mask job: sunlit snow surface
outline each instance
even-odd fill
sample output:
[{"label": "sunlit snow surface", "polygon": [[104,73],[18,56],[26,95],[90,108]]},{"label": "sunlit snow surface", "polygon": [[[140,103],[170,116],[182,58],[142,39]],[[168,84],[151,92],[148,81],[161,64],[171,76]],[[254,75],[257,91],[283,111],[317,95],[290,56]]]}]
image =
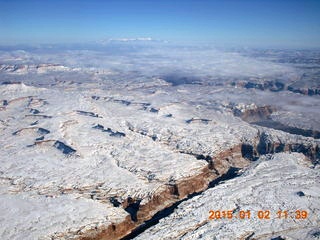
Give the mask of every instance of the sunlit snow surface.
[{"label": "sunlit snow surface", "polygon": [[[319,140],[260,127],[247,123],[234,114],[234,110],[270,105],[276,109],[268,119],[291,127],[309,131],[316,135],[320,129],[320,103],[318,94],[307,94],[319,88],[319,62],[309,59],[320,59],[320,52],[298,51],[218,50],[213,48],[184,46],[115,44],[110,46],[91,46],[27,48],[23,50],[5,49],[0,50],[0,103],[0,157],[1,239],[37,239],[69,237],[74,238],[89,230],[123,221],[129,214],[120,206],[115,206],[111,199],[115,199],[120,203],[129,197],[142,200],[141,204],[162,191],[171,180],[180,181],[199,174],[209,164],[198,156],[214,156],[244,142],[253,142],[261,131],[267,131],[275,138],[292,143],[303,142],[319,146]],[[223,184],[181,204],[175,213],[141,235],[140,239],[175,239],[181,237],[191,239],[199,237],[223,239],[254,232],[256,237],[277,232],[281,235],[311,237],[319,223],[319,170],[298,154],[277,154],[270,160],[262,157],[242,176]],[[234,209],[237,203],[241,209],[256,210],[260,208],[274,210],[299,208],[313,211],[307,220],[295,221],[291,219],[266,221],[256,220],[211,221],[196,228],[206,220],[210,209]],[[290,89],[264,89],[244,87],[245,83],[264,83],[270,81],[279,81]],[[296,196],[296,191],[304,191],[305,197]],[[308,91],[301,95],[298,91]]]},{"label": "sunlit snow surface", "polygon": [[[320,229],[320,220],[319,216],[320,206],[320,177],[319,168],[312,170],[302,155],[281,153],[267,158],[263,157],[250,168],[241,176],[215,187],[196,197],[181,204],[175,212],[169,217],[162,219],[159,224],[138,236],[136,239],[244,239],[248,237],[255,239],[269,239],[280,237],[287,239],[317,239]],[[209,210],[221,211],[234,211],[232,219],[225,218],[209,220]],[[269,218],[258,218],[258,211],[270,212]],[[301,219],[296,211],[308,211],[308,218]],[[289,212],[287,218],[276,213],[280,210]],[[250,211],[250,220],[247,214],[240,216],[240,211]]]}]

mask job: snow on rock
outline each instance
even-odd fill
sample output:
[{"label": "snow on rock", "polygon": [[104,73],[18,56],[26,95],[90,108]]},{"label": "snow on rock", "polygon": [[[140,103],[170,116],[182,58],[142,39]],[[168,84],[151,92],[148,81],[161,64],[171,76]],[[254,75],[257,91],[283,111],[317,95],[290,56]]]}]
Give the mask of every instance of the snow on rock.
[{"label": "snow on rock", "polygon": [[[140,234],[136,239],[252,239],[274,239],[279,236],[283,239],[316,239],[320,231],[320,220],[319,216],[320,206],[320,177],[319,166],[315,168],[302,154],[279,153],[272,156],[263,156],[241,176],[212,188],[197,196],[180,204],[173,214],[161,220],[160,223]],[[233,219],[226,218],[209,220],[209,210],[220,211],[233,210]],[[270,210],[270,219],[259,219],[257,213],[261,210]],[[297,210],[309,212],[306,219],[296,219]],[[247,211],[251,211],[251,218],[240,219],[239,211]],[[283,216],[279,219],[277,214],[278,210],[287,211],[289,215],[286,220]]]},{"label": "snow on rock", "polygon": [[26,74],[31,72],[35,72],[39,74],[48,73],[46,72],[55,71],[70,71],[70,68],[57,64],[48,64],[28,65],[23,64],[13,65],[9,65],[1,64],[0,67],[0,72],[8,73],[13,74]]},{"label": "snow on rock", "polygon": [[[4,203],[1,213],[8,217],[6,223],[15,227],[8,230],[6,226],[1,228],[3,239],[13,239],[25,235],[31,238],[61,237],[75,238],[76,236],[117,239],[125,235],[151,217],[157,212],[192,193],[205,190],[211,181],[228,172],[230,168],[242,168],[249,165],[249,159],[253,160],[261,154],[272,153],[279,151],[297,151],[317,159],[319,143],[315,140],[283,133],[278,131],[254,127],[235,116],[227,109],[216,107],[211,108],[191,101],[180,101],[180,97],[194,100],[193,96],[170,95],[171,89],[165,89],[158,94],[144,93],[144,87],[138,90],[122,89],[100,89],[97,85],[84,83],[78,88],[39,88],[22,84],[9,84],[0,86],[2,106],[0,113],[1,132],[0,147],[2,151],[0,159],[0,176],[6,187],[2,188],[1,197]],[[181,94],[192,94],[187,91]],[[30,218],[29,222],[23,220]]]},{"label": "snow on rock", "polygon": [[[4,187],[1,187],[0,199],[1,203],[0,209],[1,213],[1,239],[10,239],[14,240],[25,239],[52,239],[50,235],[57,236],[54,238],[64,237],[69,232],[86,231],[113,222],[118,222],[128,215],[123,209],[117,208],[113,208],[107,205],[87,199],[79,198],[72,195],[62,195],[58,197],[53,197],[28,193],[21,193],[11,194],[5,191]],[[77,237],[75,233],[73,237]]]},{"label": "snow on rock", "polygon": [[[270,236],[272,228],[288,236],[317,236],[316,219],[286,223],[273,220],[264,225],[254,219],[247,221],[208,221],[208,210],[213,209],[249,209],[254,211],[260,208],[278,209],[278,204],[292,210],[298,207],[316,211],[319,189],[315,183],[319,180],[318,168],[312,169],[299,163],[303,161],[303,155],[276,154],[281,152],[301,152],[315,165],[319,163],[319,141],[311,136],[317,136],[319,129],[319,96],[310,97],[289,92],[255,88],[247,88],[230,82],[248,78],[253,81],[286,76],[284,80],[296,75],[290,67],[273,63],[262,62],[236,54],[219,54],[205,49],[192,56],[178,51],[167,51],[169,56],[148,51],[133,58],[132,54],[121,56],[121,52],[111,55],[94,51],[70,51],[46,55],[18,52],[2,55],[0,95],[0,190],[1,206],[0,239],[118,239],[125,236],[151,218],[158,212],[180,201],[184,201],[175,213],[140,236],[144,239],[211,238],[215,232],[220,239],[230,239],[230,234],[244,238]],[[210,190],[204,191],[232,170],[242,169],[254,164],[243,176]],[[272,129],[264,124],[254,124],[259,120],[279,121],[278,128]],[[315,135],[283,128],[281,124],[313,131]],[[203,191],[203,194],[186,201],[189,195]],[[231,58],[231,65],[226,66],[222,58]],[[273,160],[260,155],[275,154]],[[54,61],[61,64],[46,64]]]},{"label": "snow on rock", "polygon": [[[92,90],[76,91],[64,89],[40,89],[19,84],[0,85],[1,99],[6,101],[0,114],[2,137],[0,141],[2,152],[0,160],[0,174],[8,186],[0,193],[4,203],[2,211],[3,216],[10,215],[8,222],[14,227],[9,231],[3,224],[2,235],[5,239],[17,239],[24,235],[36,238],[51,236],[58,238],[65,233],[75,237],[78,233],[75,229],[87,229],[80,233],[86,235],[91,230],[86,227],[106,217],[109,221],[101,222],[101,227],[93,229],[105,229],[119,223],[119,218],[128,225],[124,231],[116,234],[124,235],[133,228],[132,221],[126,219],[131,213],[131,219],[138,218],[138,223],[150,217],[164,205],[170,205],[178,198],[182,198],[189,193],[204,188],[208,180],[208,162],[196,156],[201,153],[214,154],[240,143],[241,131],[248,131],[248,136],[255,136],[256,130],[244,123],[243,130],[235,131],[236,125],[230,128],[227,122],[237,122],[231,117],[217,114],[209,124],[194,123],[190,124],[185,122],[194,116],[201,117],[202,111],[192,110],[188,115],[188,105],[179,104],[173,109],[167,107],[165,111],[157,110],[159,102],[141,103],[137,100],[127,105],[124,101],[114,101],[116,95],[105,98],[91,98]],[[141,204],[138,216],[131,209],[133,204]],[[171,193],[174,183],[180,188],[179,196]],[[163,112],[172,110],[173,118],[164,117]],[[184,183],[186,178],[191,185]],[[211,178],[216,177],[213,173]],[[113,217],[116,213],[117,219]],[[24,220],[30,218],[29,222]]]}]

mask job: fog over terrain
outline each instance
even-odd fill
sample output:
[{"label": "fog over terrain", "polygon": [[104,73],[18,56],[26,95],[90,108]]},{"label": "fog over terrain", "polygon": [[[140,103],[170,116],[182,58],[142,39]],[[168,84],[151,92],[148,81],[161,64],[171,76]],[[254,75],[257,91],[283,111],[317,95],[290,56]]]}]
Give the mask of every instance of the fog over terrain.
[{"label": "fog over terrain", "polygon": [[[176,45],[168,43],[153,41],[132,41],[124,42],[115,40],[102,44],[60,46],[58,45],[33,47],[26,50],[6,50],[2,48],[0,56],[2,77],[0,81],[16,81],[34,85],[55,85],[55,82],[78,83],[78,84],[93,82],[106,87],[120,87],[127,86],[133,88],[141,85],[152,84],[156,81],[160,86],[168,84],[174,87],[188,88],[196,92],[209,90],[206,86],[213,86],[212,89],[221,86],[235,86],[228,89],[210,96],[203,94],[203,103],[209,99],[215,99],[248,103],[255,102],[266,105],[272,105],[310,115],[316,112],[318,103],[320,66],[320,51],[302,50],[275,50],[253,49],[220,49],[209,46]],[[249,94],[234,94],[230,91],[243,91],[234,89],[238,87],[267,89],[272,91],[255,91]],[[291,94],[290,91],[314,96],[314,98],[308,98],[295,94]],[[315,118],[311,128],[319,128],[319,118]],[[52,64],[57,66],[45,66]]]},{"label": "fog over terrain", "polygon": [[[258,59],[246,51],[233,51],[229,49],[219,49],[208,46],[176,45],[158,42],[152,43],[120,43],[88,45],[79,45],[77,49],[69,49],[65,46],[61,47],[57,45],[41,47],[34,47],[27,50],[16,50],[6,51],[4,47],[1,50],[1,63],[24,64],[57,63],[66,66],[76,68],[78,67],[83,68],[108,69],[121,72],[134,71],[138,71],[145,75],[172,74],[179,72],[187,77],[198,76],[229,77],[255,77],[278,76],[290,74],[297,74],[289,64],[281,64],[274,62],[272,56]],[[290,50],[292,55],[299,54],[299,51]],[[261,50],[261,54],[265,54],[265,50]]]},{"label": "fog over terrain", "polygon": [[[320,175],[319,171],[320,143],[320,50],[231,48],[219,48],[208,45],[185,45],[143,38],[140,39],[113,40],[89,44],[52,45],[0,47],[0,194],[1,206],[0,239],[218,239],[318,239],[320,235]],[[232,210],[234,217],[242,210],[251,210],[252,219],[208,219],[210,210]],[[263,221],[254,216],[260,210],[271,210],[271,220]],[[276,219],[278,210],[288,210],[289,219]],[[296,210],[308,211],[307,219],[295,219]]]}]

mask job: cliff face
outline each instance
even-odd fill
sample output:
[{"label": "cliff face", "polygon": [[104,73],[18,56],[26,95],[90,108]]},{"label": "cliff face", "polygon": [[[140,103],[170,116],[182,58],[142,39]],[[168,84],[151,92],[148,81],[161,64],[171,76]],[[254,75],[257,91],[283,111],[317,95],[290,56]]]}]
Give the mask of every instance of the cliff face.
[{"label": "cliff face", "polygon": [[[129,48],[133,51],[125,54],[127,47],[118,51],[68,51],[67,55],[44,54],[24,52],[20,59],[19,52],[8,53],[0,56],[0,129],[1,133],[0,144],[0,211],[2,218],[0,230],[2,239],[129,239],[136,236],[146,239],[152,239],[152,234],[159,231],[163,236],[155,234],[155,239],[194,239],[203,236],[211,240],[210,227],[220,234],[220,239],[229,239],[241,227],[239,238],[248,239],[254,235],[261,238],[273,235],[273,231],[285,232],[286,236],[298,236],[287,228],[272,228],[277,224],[281,226],[287,224],[274,222],[264,225],[256,221],[252,224],[245,221],[210,225],[207,218],[208,212],[212,207],[238,212],[242,209],[272,208],[271,203],[290,208],[303,208],[315,212],[319,205],[313,203],[308,206],[306,199],[318,200],[317,170],[319,166],[320,104],[317,94],[317,73],[310,70],[311,78],[302,83],[298,72],[289,67],[269,61],[263,61],[233,53],[225,53],[198,48],[187,48],[192,54],[188,57],[185,49],[164,47],[169,51],[153,53],[152,49]],[[305,236],[317,236],[317,232],[306,233],[302,228],[314,230],[315,219],[310,219],[311,223],[297,222],[297,231],[302,231]],[[310,96],[298,93],[294,89],[307,89]],[[189,213],[190,222],[185,218],[184,213]],[[296,204],[290,207],[291,200]]]},{"label": "cliff face", "polygon": [[273,130],[267,129],[261,129],[254,143],[243,143],[241,150],[242,156],[251,160],[256,160],[259,156],[267,154],[272,154],[282,152],[296,152],[304,154],[308,158],[315,164],[318,164],[319,160],[319,141],[313,139],[301,137],[287,137],[291,135],[281,134]]},{"label": "cliff face", "polygon": [[[155,214],[169,208],[173,205],[179,204],[185,201],[190,203],[195,193],[201,193],[215,186],[224,180],[236,177],[238,175],[229,173],[237,168],[237,172],[250,166],[250,161],[256,161],[261,156],[268,154],[274,154],[282,152],[296,152],[304,154],[305,158],[313,164],[318,164],[319,158],[319,142],[316,142],[311,139],[301,138],[292,138],[292,136],[274,131],[264,130],[267,132],[258,133],[252,144],[244,143],[217,154],[208,164],[204,169],[202,173],[187,179],[183,179],[178,182],[168,184],[163,191],[155,195],[143,205],[139,205],[136,209],[134,222],[131,214],[131,222],[127,219],[123,222],[111,228],[93,233],[91,237],[84,237],[79,239],[117,239],[121,238],[128,239],[136,235],[149,227],[156,230],[158,226],[152,227],[160,218],[168,216],[164,214],[156,220],[151,219]],[[131,198],[129,202],[128,198],[123,204],[124,209],[129,206],[137,203]],[[282,155],[285,159],[290,157],[290,155]],[[125,226],[126,232],[123,231],[123,225]],[[179,234],[176,232],[171,235]],[[226,194],[230,194],[227,190]],[[170,219],[170,216],[166,218]]]},{"label": "cliff face", "polygon": [[[288,238],[297,239],[314,239],[319,233],[319,226],[320,220],[318,215],[319,203],[319,183],[314,179],[319,179],[319,168],[315,168],[302,154],[277,153],[271,156],[263,156],[246,170],[245,174],[221,184],[204,192],[200,195],[184,202],[169,216],[139,235],[134,239],[195,239],[199,237],[206,239],[228,239],[231,235],[233,239],[284,239]],[[232,211],[232,219],[223,217],[209,220],[210,210],[217,212]],[[268,219],[262,219],[257,216],[259,212],[270,214]],[[297,211],[303,211],[308,213],[304,219],[299,218]],[[282,214],[285,210],[288,214],[287,218]]]},{"label": "cliff face", "polygon": [[233,148],[218,154],[212,164],[209,164],[203,168],[201,173],[185,179],[182,179],[174,183],[170,183],[163,187],[164,190],[151,197],[151,199],[145,200],[144,204],[137,203],[137,200],[131,199],[127,199],[121,204],[124,209],[132,208],[136,205],[135,211],[131,211],[131,219],[127,218],[122,222],[106,229],[99,229],[86,234],[78,239],[117,239],[125,237],[132,231],[135,232],[135,228],[139,227],[140,225],[144,225],[144,222],[151,220],[156,213],[160,212],[181,201],[190,198],[193,194],[203,192],[216,180],[227,174],[228,171],[232,168],[240,169],[248,166],[249,161],[241,158],[240,146],[236,146]]},{"label": "cliff face", "polygon": [[245,109],[242,111],[238,110],[240,109],[236,109],[235,108],[234,113],[236,116],[240,116],[244,121],[252,123],[257,122],[264,120],[270,119],[272,113],[276,110],[274,107],[268,106],[262,106],[260,107],[256,107],[249,109]]},{"label": "cliff face", "polygon": [[[60,204],[64,196],[68,196],[81,204],[85,204],[89,201],[107,209],[97,214],[97,221],[87,220],[83,222],[84,215],[67,228],[53,222],[46,225],[51,234],[34,230],[34,234],[48,234],[53,238],[59,239],[63,237],[85,239],[119,239],[134,234],[155,223],[174,207],[221,182],[236,176],[263,155],[285,152],[298,152],[303,154],[315,164],[319,162],[319,141],[315,139],[249,124],[230,113],[228,109],[210,109],[192,108],[188,105],[179,103],[166,103],[125,100],[99,94],[92,98],[90,92],[81,92],[42,89],[18,85],[1,85],[4,106],[1,112],[3,133],[5,137],[1,141],[3,152],[2,163],[9,163],[12,158],[17,164],[4,164],[1,172],[6,186],[3,191],[4,196],[9,197],[12,191],[21,196],[27,194],[35,199],[50,198],[53,202],[53,207]],[[249,122],[270,118],[275,109],[267,107],[252,107],[248,110],[242,111],[240,117]],[[69,104],[60,104],[56,95],[64,102]],[[52,172],[55,166],[59,166],[59,171]]]},{"label": "cliff face", "polygon": [[302,87],[291,85],[285,84],[284,82],[278,81],[271,81],[265,80],[267,81],[251,82],[250,81],[244,82],[238,82],[237,86],[249,89],[256,89],[265,91],[266,90],[275,92],[284,91],[290,91],[292,92],[310,96],[319,95],[320,95],[320,91],[319,87],[311,87],[309,88],[305,86],[300,86]]}]

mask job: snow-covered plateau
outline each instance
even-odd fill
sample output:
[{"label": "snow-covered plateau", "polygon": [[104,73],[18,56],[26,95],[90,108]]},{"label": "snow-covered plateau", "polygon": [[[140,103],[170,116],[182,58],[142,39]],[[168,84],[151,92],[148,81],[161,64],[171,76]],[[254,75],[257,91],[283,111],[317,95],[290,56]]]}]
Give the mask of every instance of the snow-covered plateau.
[{"label": "snow-covered plateau", "polygon": [[[285,62],[280,52],[275,51],[269,59],[267,54],[247,51],[234,52],[196,47],[181,48],[154,43],[146,46],[134,46],[129,42],[119,44],[110,43],[89,49],[52,49],[0,50],[0,57],[0,234],[1,239],[149,239],[320,239],[320,178],[319,174],[320,144],[320,92],[318,67],[302,62],[297,66],[289,61],[297,52],[287,52]],[[232,211],[234,218],[209,219],[209,210],[220,211]],[[270,219],[259,219],[256,214],[259,210],[270,211]],[[236,218],[241,211],[251,211],[251,219]],[[305,58],[320,58],[320,53],[301,52]],[[307,216],[296,218],[296,211],[307,212]],[[287,211],[289,216],[277,215],[277,211]]]},{"label": "snow-covered plateau", "polygon": [[[168,217],[161,220],[158,224],[139,235],[136,239],[231,239],[318,239],[320,231],[320,220],[319,216],[320,204],[319,168],[314,169],[302,154],[277,153],[273,155],[264,156],[248,168],[243,175],[214,187],[195,197],[180,204],[176,211]],[[208,219],[210,210],[220,212],[221,218]],[[232,218],[223,217],[222,211],[233,211]],[[301,216],[302,211],[308,211],[308,216]]]}]

